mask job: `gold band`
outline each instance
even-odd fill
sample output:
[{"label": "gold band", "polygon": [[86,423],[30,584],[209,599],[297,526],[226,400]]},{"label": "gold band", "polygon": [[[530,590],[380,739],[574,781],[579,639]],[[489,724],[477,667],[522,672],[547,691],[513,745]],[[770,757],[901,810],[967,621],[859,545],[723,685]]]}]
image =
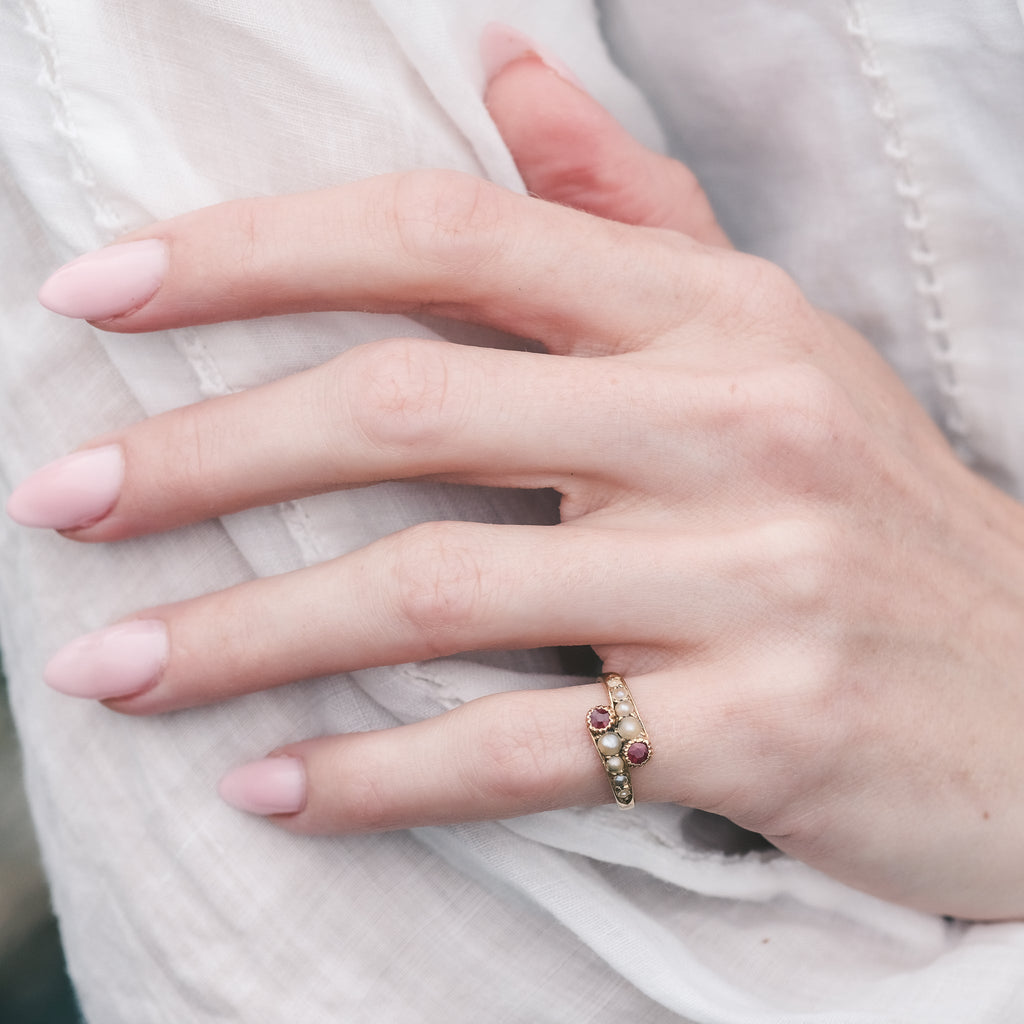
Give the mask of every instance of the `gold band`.
[{"label": "gold band", "polygon": [[653,754],[653,747],[625,680],[618,674],[608,673],[601,676],[598,681],[604,683],[608,691],[608,704],[591,708],[587,713],[586,724],[608,777],[616,803],[625,810],[635,805],[630,770],[647,763]]}]

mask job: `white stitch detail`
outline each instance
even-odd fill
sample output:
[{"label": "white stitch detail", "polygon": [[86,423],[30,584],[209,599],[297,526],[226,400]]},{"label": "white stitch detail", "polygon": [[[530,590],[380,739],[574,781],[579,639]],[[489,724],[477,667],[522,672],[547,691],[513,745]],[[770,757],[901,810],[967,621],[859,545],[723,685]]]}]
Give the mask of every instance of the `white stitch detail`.
[{"label": "white stitch detail", "polygon": [[896,169],[895,190],[904,204],[902,221],[911,238],[909,253],[912,264],[919,269],[915,277],[915,289],[925,302],[922,312],[927,348],[935,369],[937,387],[946,400],[943,416],[946,428],[961,455],[969,455],[967,421],[958,402],[964,392],[957,375],[948,322],[941,304],[942,285],[934,269],[937,260],[926,233],[929,221],[920,204],[924,192],[913,176],[908,149],[899,121],[896,104],[883,69],[870,43],[867,30],[857,0],[846,0],[847,15],[846,27],[859,52],[861,70],[872,93],[872,110],[884,129],[883,150]]},{"label": "white stitch detail", "polygon": [[85,200],[92,211],[94,222],[107,233],[117,233],[118,219],[96,194],[95,178],[80,146],[68,112],[51,26],[42,5],[34,0],[22,0],[25,31],[39,46],[42,67],[38,80],[44,91],[49,94],[53,119],[52,126],[55,134],[63,140],[71,181],[82,186]]},{"label": "white stitch detail", "polygon": [[859,13],[852,9],[850,9],[847,16],[846,25],[847,32],[852,36],[861,39],[866,38],[866,32],[862,23],[859,17]]},{"label": "white stitch detail", "polygon": [[[98,194],[97,181],[80,143],[63,87],[52,29],[41,0],[21,0],[24,32],[39,45],[41,68],[37,81],[50,97],[53,133],[62,140],[68,162],[71,181],[80,186],[95,223],[101,234],[109,238],[125,233],[127,227]],[[228,394],[230,390],[215,360],[197,331],[190,328],[172,332],[175,347],[195,374],[202,395],[210,397]],[[322,560],[308,517],[294,502],[276,508],[301,555],[308,563]]]},{"label": "white stitch detail", "polygon": [[[872,111],[879,119],[885,122],[890,122],[894,121],[896,117],[895,108],[891,100],[887,97],[883,96],[878,98],[872,105]],[[883,81],[880,77],[877,81]]]},{"label": "white stitch detail", "polygon": [[919,199],[922,194],[921,186],[905,178],[901,177],[896,179],[896,188],[897,194],[906,199]]},{"label": "white stitch detail", "polygon": [[902,222],[909,232],[919,235],[929,226],[929,222],[928,218],[918,211],[910,210],[903,217]]},{"label": "white stitch detail", "polygon": [[941,292],[941,286],[938,281],[933,278],[927,277],[918,277],[915,281],[915,289],[921,296],[928,297],[937,297]]},{"label": "white stitch detail", "polygon": [[170,332],[176,349],[191,367],[196,376],[199,386],[200,394],[205,398],[221,396],[232,392],[219,369],[195,328],[176,329]]},{"label": "white stitch detail", "polygon": [[277,506],[283,521],[298,545],[303,558],[307,564],[312,565],[326,560],[326,555],[315,533],[307,510],[300,503],[292,501]]},{"label": "white stitch detail", "polygon": [[908,155],[907,149],[903,143],[891,138],[886,140],[884,150],[887,156],[896,163],[902,163],[907,159]]}]

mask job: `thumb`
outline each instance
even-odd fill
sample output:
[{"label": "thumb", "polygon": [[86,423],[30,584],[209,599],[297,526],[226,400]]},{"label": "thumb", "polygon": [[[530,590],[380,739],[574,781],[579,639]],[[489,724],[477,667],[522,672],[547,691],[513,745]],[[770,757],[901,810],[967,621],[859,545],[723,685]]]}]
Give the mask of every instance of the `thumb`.
[{"label": "thumb", "polygon": [[683,164],[650,150],[632,138],[618,122],[588,94],[567,68],[519,33],[502,25],[490,25],[484,32],[480,48],[489,79],[484,102],[510,150],[528,189],[542,198],[625,223],[674,229],[710,245],[730,246],[695,175]]}]

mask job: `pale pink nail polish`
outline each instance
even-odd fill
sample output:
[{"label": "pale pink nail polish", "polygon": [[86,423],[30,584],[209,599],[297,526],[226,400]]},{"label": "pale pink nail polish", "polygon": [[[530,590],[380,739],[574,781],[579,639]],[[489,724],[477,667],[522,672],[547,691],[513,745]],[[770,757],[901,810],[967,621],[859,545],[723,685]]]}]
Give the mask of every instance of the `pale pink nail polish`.
[{"label": "pale pink nail polish", "polygon": [[503,68],[517,60],[530,56],[536,57],[550,70],[567,82],[584,91],[585,86],[566,64],[545,48],[539,46],[528,37],[512,27],[499,23],[490,23],[483,29],[479,48],[487,82],[491,81]]},{"label": "pale pink nail polish", "polygon": [[15,522],[25,526],[63,530],[85,527],[101,519],[112,509],[120,493],[124,475],[124,456],[120,445],[108,445],[71,454],[46,465],[20,484],[11,495],[6,506],[7,513]]},{"label": "pale pink nail polish", "polygon": [[151,299],[163,282],[168,262],[167,244],[158,238],[132,242],[115,244],[79,257],[60,268],[44,283],[38,294],[39,302],[51,311],[69,317],[100,321],[132,312]]},{"label": "pale pink nail polish", "polygon": [[306,799],[306,776],[304,764],[300,759],[289,756],[276,756],[242,765],[232,770],[221,779],[218,788],[219,795],[226,803],[239,810],[258,815],[284,814],[295,813],[303,809]]},{"label": "pale pink nail polish", "polygon": [[120,624],[79,637],[62,648],[51,658],[44,670],[44,681],[54,689],[71,696],[94,699],[104,699],[126,696],[140,692],[155,683],[167,662],[169,650],[167,629],[163,622],[156,620],[139,620]]}]

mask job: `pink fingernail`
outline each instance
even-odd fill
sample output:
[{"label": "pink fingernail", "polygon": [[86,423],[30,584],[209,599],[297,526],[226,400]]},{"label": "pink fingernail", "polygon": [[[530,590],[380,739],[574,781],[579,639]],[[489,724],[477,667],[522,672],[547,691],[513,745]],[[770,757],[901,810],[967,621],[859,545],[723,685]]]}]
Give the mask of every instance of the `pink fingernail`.
[{"label": "pink fingernail", "polygon": [[51,311],[69,317],[100,321],[128,313],[140,308],[154,295],[163,282],[168,262],[167,244],[158,238],[112,245],[81,256],[58,269],[43,285],[38,294],[39,302]]},{"label": "pink fingernail", "polygon": [[504,68],[515,61],[530,56],[535,57],[562,79],[585,92],[585,86],[566,64],[545,48],[539,46],[528,37],[512,27],[499,23],[489,23],[481,34],[480,51],[486,79],[489,83]]},{"label": "pink fingernail", "polygon": [[44,681],[54,689],[71,696],[94,699],[121,697],[139,693],[156,682],[168,659],[169,645],[166,624],[157,620],[139,620],[120,624],[79,637],[62,648],[51,658],[43,672]]},{"label": "pink fingernail", "polygon": [[21,483],[10,496],[6,508],[7,513],[15,522],[25,526],[63,530],[85,527],[99,521],[112,509],[120,493],[124,475],[124,455],[120,445],[108,445],[71,454],[47,464]]},{"label": "pink fingernail", "polygon": [[304,808],[306,800],[306,776],[304,764],[300,759],[289,756],[276,756],[245,764],[232,770],[221,779],[218,788],[219,795],[226,803],[239,810],[258,815],[285,814],[296,813]]}]

